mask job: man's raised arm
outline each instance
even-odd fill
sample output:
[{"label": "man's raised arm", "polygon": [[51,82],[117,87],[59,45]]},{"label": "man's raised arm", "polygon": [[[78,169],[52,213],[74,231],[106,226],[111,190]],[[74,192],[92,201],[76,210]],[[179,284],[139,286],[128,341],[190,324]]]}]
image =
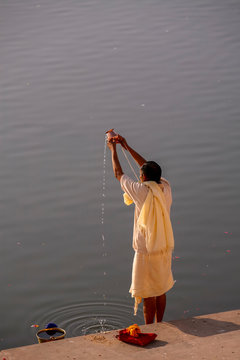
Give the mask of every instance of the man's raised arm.
[{"label": "man's raised arm", "polygon": [[112,155],[112,165],[114,174],[116,178],[120,181],[121,177],[123,174],[123,173],[119,160],[116,148],[116,143],[111,141],[108,141],[107,145],[111,151]]},{"label": "man's raised arm", "polygon": [[121,144],[123,148],[127,150],[138,164],[140,167],[145,163],[148,161],[145,159],[132,148],[128,145],[126,139],[124,138],[120,135],[118,135],[117,139],[120,144]]}]

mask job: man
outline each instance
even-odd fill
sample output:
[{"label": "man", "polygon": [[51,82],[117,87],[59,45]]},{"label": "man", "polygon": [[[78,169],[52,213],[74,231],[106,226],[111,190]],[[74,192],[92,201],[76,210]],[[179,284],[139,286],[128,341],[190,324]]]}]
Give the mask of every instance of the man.
[{"label": "man", "polygon": [[[124,193],[124,200],[127,205],[134,202],[135,206],[133,237],[133,247],[135,251],[132,272],[132,283],[129,291],[135,299],[135,315],[139,304],[144,298],[143,305],[144,319],[146,324],[154,323],[154,317],[158,323],[162,321],[166,305],[166,292],[172,288],[174,284],[171,268],[172,253],[174,245],[174,241],[170,219],[170,211],[172,200],[171,190],[170,185],[167,180],[161,178],[161,169],[159,165],[152,161],[147,161],[132,148],[128,145],[126,141],[122,136],[118,135],[108,141],[108,146],[112,154],[112,164],[115,177],[119,180]],[[120,143],[123,148],[128,151],[140,167],[140,182],[135,182],[123,173],[119,160],[116,147],[116,143]]]}]

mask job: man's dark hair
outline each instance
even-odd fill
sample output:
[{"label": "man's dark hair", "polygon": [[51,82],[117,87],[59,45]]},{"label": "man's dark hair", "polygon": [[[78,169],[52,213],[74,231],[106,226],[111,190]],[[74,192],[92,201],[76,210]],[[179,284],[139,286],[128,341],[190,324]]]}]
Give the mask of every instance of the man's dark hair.
[{"label": "man's dark hair", "polygon": [[158,183],[158,184],[161,183],[161,178],[162,170],[161,168],[156,162],[152,161],[148,161],[142,165],[141,169],[143,174],[144,174],[148,181],[154,181]]}]

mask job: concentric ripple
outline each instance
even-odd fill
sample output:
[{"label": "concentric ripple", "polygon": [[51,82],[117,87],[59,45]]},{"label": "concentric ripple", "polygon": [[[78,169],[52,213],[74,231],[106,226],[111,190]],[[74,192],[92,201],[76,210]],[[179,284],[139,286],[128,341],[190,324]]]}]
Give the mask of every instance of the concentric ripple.
[{"label": "concentric ripple", "polygon": [[68,305],[53,309],[46,313],[42,314],[35,314],[35,319],[38,319],[39,326],[43,327],[48,323],[53,321],[61,327],[65,329],[68,337],[78,336],[108,331],[123,328],[134,322],[141,323],[142,319],[140,315],[136,316],[133,315],[133,306],[125,303],[115,302],[107,302],[109,301],[102,302],[98,301],[96,302],[86,302]]}]

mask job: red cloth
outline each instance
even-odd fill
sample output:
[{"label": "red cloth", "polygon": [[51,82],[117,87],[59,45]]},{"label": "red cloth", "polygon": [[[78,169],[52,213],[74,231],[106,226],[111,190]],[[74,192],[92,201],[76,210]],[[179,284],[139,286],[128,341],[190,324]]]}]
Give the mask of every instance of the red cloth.
[{"label": "red cloth", "polygon": [[136,337],[129,335],[129,333],[127,329],[125,329],[119,331],[119,335],[116,336],[119,340],[124,342],[142,346],[144,346],[155,340],[155,339],[157,336],[157,334],[153,333],[140,333],[139,332],[138,337]]}]

